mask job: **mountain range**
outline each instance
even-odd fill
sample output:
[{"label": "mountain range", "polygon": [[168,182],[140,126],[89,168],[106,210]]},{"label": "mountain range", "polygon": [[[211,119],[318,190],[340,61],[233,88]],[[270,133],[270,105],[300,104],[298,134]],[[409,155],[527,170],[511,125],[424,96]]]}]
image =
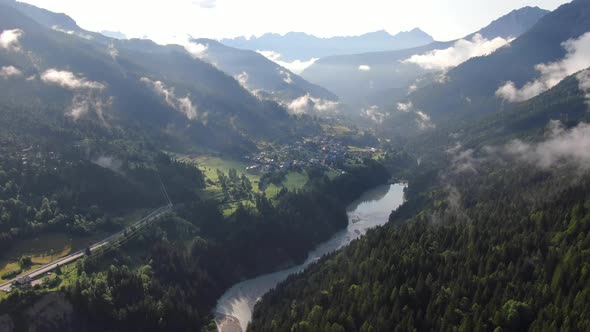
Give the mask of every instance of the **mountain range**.
[{"label": "mountain range", "polygon": [[417,80],[428,74],[436,74],[447,70],[474,56],[484,55],[503,45],[510,40],[519,36],[531,27],[548,12],[537,7],[526,7],[514,11],[500,18],[478,31],[468,35],[461,39],[447,42],[435,42],[419,47],[395,51],[379,52],[368,52],[351,55],[341,55],[322,58],[303,71],[301,75],[307,80],[325,87],[337,94],[347,103],[353,105],[355,109],[372,106],[389,107],[396,104],[396,99],[406,96],[411,86],[423,84]]},{"label": "mountain range", "polygon": [[[322,87],[309,83],[298,75],[268,59],[264,56],[254,51],[238,49],[226,46],[214,40],[208,39],[192,39],[192,47],[200,50],[199,55],[200,59],[211,63],[219,69],[232,76],[245,88],[261,99],[275,101],[284,106],[292,113],[307,113],[315,115],[331,115],[339,110],[336,104],[339,97]],[[331,105],[326,109],[320,109],[320,105]]]},{"label": "mountain range", "polygon": [[0,51],[0,60],[6,73],[0,81],[2,102],[43,109],[51,105],[55,113],[45,112],[43,116],[71,120],[74,126],[89,121],[110,130],[125,128],[129,131],[138,130],[173,149],[198,145],[202,148],[223,151],[236,151],[251,149],[257,139],[276,140],[292,135],[295,126],[286,109],[274,102],[261,100],[243,87],[232,77],[190,53],[184,47],[176,45],[161,46],[147,40],[118,40],[80,29],[73,20],[64,14],[57,14],[29,5],[17,2],[6,1],[0,4],[0,29],[12,38],[12,42]]},{"label": "mountain range", "polygon": [[221,39],[221,43],[232,47],[257,51],[271,51],[276,53],[282,61],[307,61],[334,55],[351,54],[362,52],[393,50],[415,47],[427,44],[433,41],[432,37],[420,29],[416,28],[410,31],[405,31],[392,35],[384,30],[372,32],[357,36],[322,38],[301,32],[290,32],[284,35],[272,33],[266,34],[259,37],[240,37],[232,39]]},{"label": "mountain range", "polygon": [[445,81],[430,83],[410,94],[406,100],[415,107],[441,123],[482,116],[490,112],[508,110],[516,103],[534,97],[551,88],[564,78],[590,66],[588,52],[590,25],[590,2],[583,0],[575,0],[544,16],[528,31],[512,42],[509,47],[502,48],[488,56],[473,58],[447,72]]}]

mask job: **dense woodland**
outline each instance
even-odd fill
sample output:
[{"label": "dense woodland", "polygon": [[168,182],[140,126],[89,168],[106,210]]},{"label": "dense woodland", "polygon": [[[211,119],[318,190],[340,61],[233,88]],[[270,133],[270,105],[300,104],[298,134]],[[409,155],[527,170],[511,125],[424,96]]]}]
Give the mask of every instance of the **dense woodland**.
[{"label": "dense woodland", "polygon": [[[382,165],[367,159],[364,165],[349,169],[347,173],[332,180],[321,174],[314,178],[312,186],[303,191],[295,192],[284,191],[272,201],[262,195],[256,195],[254,208],[240,205],[230,218],[224,218],[217,203],[213,201],[196,201],[184,204],[176,212],[157,224],[161,225],[125,246],[122,251],[100,259],[90,258],[77,264],[79,276],[73,285],[63,290],[68,296],[76,311],[75,319],[67,320],[64,324],[69,328],[125,331],[137,329],[148,331],[190,331],[211,328],[211,311],[217,299],[227,287],[240,280],[274,270],[286,264],[300,264],[310,249],[347,225],[348,221],[345,208],[365,191],[389,180],[389,173]],[[24,295],[16,291],[5,303],[18,303]],[[21,324],[24,319],[18,311],[8,310]],[[128,251],[139,254],[129,256]]]},{"label": "dense woodland", "polygon": [[532,171],[529,165],[509,165],[492,164],[482,166],[480,174],[447,175],[445,186],[431,191],[432,206],[402,226],[396,223],[404,220],[402,212],[392,214],[392,224],[372,232],[343,251],[323,261],[301,275],[293,277],[263,299],[256,311],[251,331],[373,331],[450,330],[471,331],[574,330],[582,331],[590,329],[589,305],[590,301],[590,178],[581,175],[572,177],[576,170],[567,167],[551,171]]}]

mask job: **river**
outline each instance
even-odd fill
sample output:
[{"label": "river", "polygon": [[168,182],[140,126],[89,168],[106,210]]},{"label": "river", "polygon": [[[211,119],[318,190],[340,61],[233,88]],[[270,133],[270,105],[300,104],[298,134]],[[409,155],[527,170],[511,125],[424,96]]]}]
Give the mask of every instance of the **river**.
[{"label": "river", "polygon": [[390,213],[403,203],[405,184],[394,184],[379,187],[367,192],[358,200],[349,206],[347,210],[349,221],[347,229],[341,231],[309,253],[308,257],[304,264],[273,273],[264,275],[238,283],[232,287],[219,299],[215,310],[218,329],[222,332],[232,332],[245,331],[247,326],[251,319],[254,306],[262,296],[292,274],[300,272],[323,256],[346,246],[356,239],[362,236],[370,229],[387,223]]}]

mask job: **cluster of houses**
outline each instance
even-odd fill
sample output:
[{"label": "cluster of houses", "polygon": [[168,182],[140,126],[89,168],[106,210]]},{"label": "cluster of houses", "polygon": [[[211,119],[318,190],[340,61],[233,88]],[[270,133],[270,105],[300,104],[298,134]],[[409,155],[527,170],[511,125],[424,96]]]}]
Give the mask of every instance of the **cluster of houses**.
[{"label": "cluster of houses", "polygon": [[369,148],[364,150],[359,149],[352,151],[349,147],[331,137],[325,136],[320,136],[297,142],[293,144],[281,146],[277,148],[270,147],[265,150],[243,158],[251,165],[246,168],[247,172],[251,174],[262,174],[280,171],[300,170],[305,168],[316,167],[328,168],[337,171],[342,172],[341,168],[346,163],[352,161],[360,161],[364,158],[369,157],[378,150]]},{"label": "cluster of houses", "polygon": [[61,159],[59,154],[55,152],[41,152],[38,146],[30,146],[29,148],[23,149],[18,152],[18,156],[23,166],[30,165],[38,165],[47,166],[48,163],[53,163],[57,164]]}]

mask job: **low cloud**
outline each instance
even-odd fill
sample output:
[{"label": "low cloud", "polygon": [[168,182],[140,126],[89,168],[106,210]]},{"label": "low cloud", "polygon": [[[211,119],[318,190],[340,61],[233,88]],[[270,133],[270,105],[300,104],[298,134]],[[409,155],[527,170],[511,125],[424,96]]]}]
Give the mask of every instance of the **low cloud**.
[{"label": "low cloud", "polygon": [[474,57],[489,55],[499,48],[509,44],[511,40],[498,37],[491,40],[486,39],[481,34],[477,34],[470,40],[462,39],[457,41],[453,46],[445,49],[434,50],[420,55],[415,55],[401,62],[406,63],[411,63],[416,64],[425,69],[430,70],[445,70],[456,66]]},{"label": "low cloud", "polygon": [[496,91],[496,96],[505,100],[512,102],[518,102],[530,99],[552,88],[567,77],[586,68],[590,67],[590,31],[577,39],[571,39],[561,44],[567,52],[565,57],[560,61],[544,64],[539,64],[534,68],[539,72],[540,77],[533,81],[526,83],[522,88],[518,88],[514,82],[508,81]]},{"label": "low cloud", "polygon": [[56,25],[55,25],[51,28],[55,31],[61,32],[70,35],[74,35],[81,38],[88,40],[90,40],[94,39],[94,37],[88,34],[83,34],[85,33],[78,32],[71,30],[66,30]]},{"label": "low cloud", "polygon": [[590,107],[590,69],[588,69],[581,72],[576,76],[579,82],[579,89],[585,93],[586,100],[586,102]]},{"label": "low cloud", "polygon": [[92,164],[93,163],[103,168],[108,169],[114,172],[119,174],[123,174],[122,170],[123,164],[124,163],[120,160],[111,156],[101,156],[97,158],[92,160]]},{"label": "low cloud", "polygon": [[405,112],[410,112],[413,108],[413,104],[411,101],[407,103],[398,103],[397,106],[398,111]]},{"label": "low cloud", "polygon": [[73,92],[74,94],[69,112],[66,115],[76,120],[89,113],[93,110],[105,126],[104,110],[112,107],[112,98],[104,98],[103,92],[107,86],[101,82],[92,81],[68,71],[54,69],[50,69],[41,74],[40,78],[43,83],[60,87]]},{"label": "low cloud", "polygon": [[477,153],[471,149],[466,150],[459,144],[447,151],[451,158],[453,171],[458,174],[467,172],[478,173],[482,164],[492,161],[499,162],[506,167],[515,161],[528,164],[544,170],[551,170],[561,166],[573,166],[582,171],[590,170],[590,123],[580,123],[575,127],[568,129],[559,121],[553,120],[547,126],[545,138],[537,142],[525,142],[519,139],[515,139],[504,145],[498,146],[486,146]]},{"label": "low cloud", "polygon": [[293,80],[290,72],[280,69],[279,72],[279,74],[283,76],[283,81],[287,84],[292,84],[293,82]]},{"label": "low cloud", "polygon": [[463,150],[462,144],[457,144],[452,148],[448,149],[446,152],[450,155],[451,159],[451,168],[455,174],[468,173],[478,173],[477,169],[482,161],[486,159],[475,157],[475,151],[472,149]]},{"label": "low cloud", "polygon": [[118,50],[112,42],[108,47],[108,52],[111,57],[114,61],[116,61],[119,55],[119,51]]},{"label": "low cloud", "polygon": [[507,153],[521,160],[535,165],[544,169],[550,169],[564,163],[568,164],[572,164],[581,169],[586,170],[590,169],[590,125],[586,123],[581,123],[576,127],[566,130],[560,121],[552,121],[549,126],[550,132],[549,137],[544,141],[537,143],[527,143],[520,140],[515,140],[509,143],[505,149]]},{"label": "low cloud", "polygon": [[291,62],[284,61],[280,60],[282,56],[279,52],[271,51],[258,50],[257,52],[272,61],[296,74],[300,74],[307,68],[315,63],[320,58],[314,58],[307,61],[296,60]]},{"label": "low cloud", "polygon": [[102,122],[102,123],[106,125],[106,121],[104,115],[104,110],[112,108],[112,98],[105,98],[98,94],[91,92],[85,93],[76,93],[73,98],[69,113],[66,114],[75,120],[78,120],[85,115],[92,111],[96,112],[95,113]]},{"label": "low cloud", "polygon": [[190,42],[183,45],[186,50],[193,58],[198,59],[203,59],[207,58],[208,44],[203,44],[195,42]]},{"label": "low cloud", "polygon": [[139,80],[146,85],[165,100],[166,104],[174,109],[179,112],[184,114],[189,120],[194,120],[198,118],[198,111],[196,105],[193,105],[189,95],[182,97],[177,97],[175,93],[174,88],[170,88],[166,86],[163,82],[159,81],[155,81],[150,79],[146,77],[143,77]]},{"label": "low cloud", "polygon": [[418,109],[416,109],[411,101],[405,103],[397,103],[397,110],[404,113],[414,113],[416,117],[415,121],[419,128],[419,129],[424,130],[432,129],[436,128],[435,124],[432,122],[431,117],[427,114]]},{"label": "low cloud", "polygon": [[371,70],[371,67],[368,65],[360,65],[358,68],[359,71],[363,71],[367,72]]},{"label": "low cloud", "polygon": [[239,83],[243,88],[250,91],[250,89],[248,85],[249,76],[247,72],[244,71],[238,75],[234,76],[234,77]]},{"label": "low cloud", "polygon": [[5,30],[0,33],[0,48],[5,49],[9,51],[20,51],[21,49],[20,38],[24,35],[24,31],[19,29],[15,29],[11,30]]},{"label": "low cloud", "polygon": [[322,99],[313,97],[309,94],[307,94],[294,100],[285,106],[291,114],[312,114],[329,115],[338,113],[340,104],[337,102]]},{"label": "low cloud", "polygon": [[388,113],[381,112],[379,107],[375,105],[374,105],[370,107],[361,111],[361,116],[365,118],[369,119],[374,122],[380,124],[382,124],[384,121],[389,115]]},{"label": "low cloud", "polygon": [[103,90],[106,86],[102,83],[88,80],[84,77],[80,77],[73,73],[68,71],[63,71],[55,69],[50,69],[41,74],[41,80],[46,83],[60,86],[65,89],[74,90],[86,89],[91,90]]},{"label": "low cloud", "polygon": [[18,77],[22,77],[23,75],[22,71],[17,68],[13,66],[4,66],[0,68],[0,78],[6,79]]},{"label": "low cloud", "polygon": [[421,111],[415,111],[415,114],[419,117],[415,120],[421,130],[424,130],[433,129],[436,127],[432,121],[429,115]]}]

